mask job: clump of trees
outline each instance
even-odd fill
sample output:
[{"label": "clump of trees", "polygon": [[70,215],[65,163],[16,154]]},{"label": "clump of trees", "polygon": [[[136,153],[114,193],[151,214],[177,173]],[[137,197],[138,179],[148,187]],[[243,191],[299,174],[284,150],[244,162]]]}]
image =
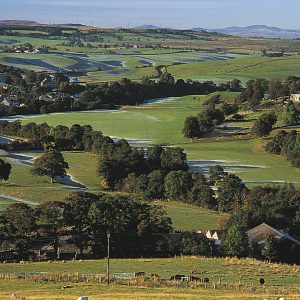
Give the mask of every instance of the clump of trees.
[{"label": "clump of trees", "polygon": [[264,114],[259,117],[255,122],[252,128],[251,133],[256,136],[259,137],[261,137],[268,136],[271,132],[273,128],[273,125],[277,122],[277,118],[275,114],[271,113],[269,114]]},{"label": "clump of trees", "polygon": [[246,231],[253,228],[261,223],[265,223],[276,228],[281,229],[285,232],[298,239],[300,238],[300,213],[300,190],[291,184],[287,184],[277,187],[266,186],[268,187],[257,186],[247,192],[242,199],[242,204],[233,210],[225,226],[227,233],[222,246],[224,253],[233,256],[252,256],[261,259],[266,259],[272,261],[282,261],[290,263],[300,262],[299,251],[296,245],[286,243],[280,244],[271,238],[266,238],[263,248],[258,248],[254,246],[247,247],[245,241]]},{"label": "clump of trees", "polygon": [[290,132],[288,132],[283,130],[278,132],[266,146],[266,151],[273,154],[279,155],[283,155],[291,162],[294,167],[300,167],[300,135],[294,130]]},{"label": "clump of trees", "polygon": [[[111,247],[113,256],[118,257],[126,257],[157,256],[161,255],[160,246],[163,242],[166,235],[172,230],[171,221],[162,208],[145,203],[133,198],[118,195],[114,196],[106,194],[95,195],[87,192],[73,192],[62,202],[51,201],[41,204],[34,209],[23,203],[14,204],[8,207],[3,213],[1,220],[2,225],[0,231],[1,239],[0,248],[4,246],[5,239],[9,238],[13,244],[12,247],[19,250],[18,245],[20,241],[25,239],[28,244],[24,245],[23,251],[29,248],[37,237],[34,233],[41,224],[47,225],[48,230],[47,234],[55,243],[59,233],[58,229],[66,227],[73,229],[70,233],[73,242],[80,250],[81,254],[88,252],[92,253],[98,257],[104,257],[106,254],[106,233],[110,232],[112,239]],[[32,238],[26,240],[26,236]]]},{"label": "clump of trees", "polygon": [[182,131],[183,135],[188,138],[202,137],[206,134],[212,131],[213,127],[217,125],[219,125],[223,123],[225,119],[224,112],[219,109],[217,109],[213,106],[210,106],[210,107],[203,111],[199,113],[197,117],[187,117],[185,121],[183,130]]}]

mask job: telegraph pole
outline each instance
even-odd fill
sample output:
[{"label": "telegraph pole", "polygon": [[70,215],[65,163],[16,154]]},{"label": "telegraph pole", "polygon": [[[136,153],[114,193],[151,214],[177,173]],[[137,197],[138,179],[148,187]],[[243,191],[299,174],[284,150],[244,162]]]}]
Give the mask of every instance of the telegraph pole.
[{"label": "telegraph pole", "polygon": [[110,234],[111,233],[107,232],[107,280],[109,286],[110,283]]}]

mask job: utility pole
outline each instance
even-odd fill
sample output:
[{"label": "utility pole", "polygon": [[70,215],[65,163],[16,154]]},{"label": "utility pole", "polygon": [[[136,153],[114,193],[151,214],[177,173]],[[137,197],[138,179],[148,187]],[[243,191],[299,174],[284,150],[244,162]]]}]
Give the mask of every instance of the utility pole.
[{"label": "utility pole", "polygon": [[107,232],[107,282],[109,286],[110,283],[110,234],[111,233]]}]

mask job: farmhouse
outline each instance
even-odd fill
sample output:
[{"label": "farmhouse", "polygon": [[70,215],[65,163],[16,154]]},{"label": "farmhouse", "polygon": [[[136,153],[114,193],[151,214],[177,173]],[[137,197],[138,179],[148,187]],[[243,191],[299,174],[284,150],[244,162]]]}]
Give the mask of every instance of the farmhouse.
[{"label": "farmhouse", "polygon": [[17,99],[10,97],[5,99],[1,102],[2,107],[3,106],[8,107],[16,107],[20,106],[20,101]]},{"label": "farmhouse", "polygon": [[268,237],[273,237],[280,242],[283,241],[298,245],[300,245],[300,242],[286,233],[282,231],[268,225],[268,224],[263,223],[248,231],[247,232],[248,237],[249,239],[249,243],[253,245],[258,245],[259,247],[263,247],[265,242],[265,238]]},{"label": "farmhouse", "polygon": [[222,239],[223,231],[221,230],[208,230],[205,235],[209,240],[213,241],[215,245],[220,245],[222,241]]},{"label": "farmhouse", "polygon": [[55,81],[51,78],[45,78],[41,83],[40,85],[43,87],[51,88],[52,89],[56,89],[58,86],[57,82]]},{"label": "farmhouse", "polygon": [[292,102],[296,103],[300,103],[300,91],[298,91],[293,94],[291,94],[290,99]]},{"label": "farmhouse", "polygon": [[47,54],[48,53],[48,49],[46,48],[38,48],[33,51],[34,53],[43,54]]}]

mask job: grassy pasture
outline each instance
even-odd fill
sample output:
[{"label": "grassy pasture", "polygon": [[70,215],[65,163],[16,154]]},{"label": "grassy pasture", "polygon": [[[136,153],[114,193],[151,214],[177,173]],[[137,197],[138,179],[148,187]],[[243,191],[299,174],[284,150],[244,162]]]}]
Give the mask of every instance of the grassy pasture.
[{"label": "grassy pasture", "polygon": [[260,57],[250,57],[238,58],[233,60],[219,61],[214,61],[199,63],[191,63],[187,64],[170,66],[168,70],[171,74],[177,78],[189,78],[197,80],[212,80],[216,82],[231,80],[235,78],[238,78],[244,82],[250,79],[259,78],[264,78],[268,79],[275,78],[284,79],[291,75],[300,76],[300,56],[289,56],[287,57],[276,58]]},{"label": "grassy pasture", "polygon": [[197,231],[201,230],[203,231],[211,229],[216,229],[220,228],[220,222],[226,220],[228,217],[228,215],[201,208],[194,206],[172,201],[155,201],[154,204],[163,206],[169,216],[171,217],[173,226],[176,229]]},{"label": "grassy pasture", "polygon": [[[166,102],[149,103],[144,106],[125,108],[119,111],[111,112],[97,112],[52,114],[44,116],[37,116],[29,120],[23,120],[23,122],[35,122],[39,123],[46,122],[50,125],[60,125],[58,124],[71,125],[77,123],[83,125],[88,124],[92,125],[94,129],[102,131],[106,135],[131,139],[143,140],[147,139],[152,143],[174,144],[184,148],[189,160],[211,161],[212,165],[216,161],[224,161],[222,164],[232,172],[234,172],[247,182],[255,184],[264,183],[271,184],[275,181],[283,181],[293,182],[299,185],[299,170],[292,167],[290,163],[283,157],[269,154],[264,151],[264,146],[267,141],[266,139],[259,139],[247,141],[203,142],[191,143],[181,135],[184,120],[187,116],[196,115],[201,111],[203,103],[209,96],[188,96],[184,97],[171,99]],[[235,97],[235,93],[221,93],[222,97],[229,102]],[[235,126],[242,126],[251,127],[252,122],[244,122]]]},{"label": "grassy pasture", "polygon": [[[207,277],[212,282],[220,282],[230,284],[239,283],[243,285],[251,285],[259,291],[273,292],[275,286],[278,290],[285,288],[288,293],[289,288],[298,289],[298,285],[300,278],[300,271],[299,266],[273,264],[252,259],[245,259],[227,258],[223,259],[211,258],[189,257],[184,257],[180,258],[150,259],[111,259],[111,274],[126,272],[146,272],[146,276],[153,274],[159,274],[161,278],[168,279],[173,275],[178,274],[188,275],[192,274],[201,278]],[[68,261],[67,263],[57,262],[50,263],[46,262],[39,263],[17,264],[0,264],[0,273],[5,274],[16,274],[30,272],[46,272],[45,274],[49,276],[52,274],[74,274],[78,272],[82,274],[106,274],[106,259],[80,262],[76,261]],[[63,286],[66,283],[59,283],[38,284],[28,281],[19,281],[21,289],[19,290],[15,281],[4,281],[0,280],[1,292],[6,294],[14,292],[24,293],[29,292],[30,288],[34,285],[42,290],[47,287],[51,294],[46,294],[47,297],[56,292],[51,287]],[[90,296],[96,296],[96,291],[102,286],[89,283],[85,291],[89,291]],[[259,288],[259,279],[264,277],[266,285],[265,288]],[[117,290],[122,287],[113,285],[113,289]],[[224,291],[220,292],[219,296],[224,295]],[[176,292],[183,291],[188,291],[183,289]],[[217,290],[210,292],[218,293]],[[152,293],[156,290],[152,288]],[[260,297],[255,299],[262,299],[260,294]],[[195,299],[187,297],[186,299]]]},{"label": "grassy pasture", "polygon": [[[173,287],[174,288],[152,288],[140,286],[141,287],[115,285],[109,286],[102,284],[79,283],[71,284],[72,288],[70,289],[61,289],[65,283],[55,283],[51,282],[46,284],[41,282],[25,281],[6,281],[0,281],[0,295],[2,300],[11,300],[12,292],[25,299],[36,300],[43,299],[50,300],[73,300],[82,295],[88,295],[90,300],[126,300],[130,299],[139,300],[150,300],[154,299],[161,300],[205,300],[209,299],[218,300],[248,300],[260,300],[267,297],[268,300],[277,300],[279,297],[271,293],[262,294],[234,292],[234,291],[203,289],[185,289]],[[298,299],[298,295],[290,294],[288,299]]]}]

